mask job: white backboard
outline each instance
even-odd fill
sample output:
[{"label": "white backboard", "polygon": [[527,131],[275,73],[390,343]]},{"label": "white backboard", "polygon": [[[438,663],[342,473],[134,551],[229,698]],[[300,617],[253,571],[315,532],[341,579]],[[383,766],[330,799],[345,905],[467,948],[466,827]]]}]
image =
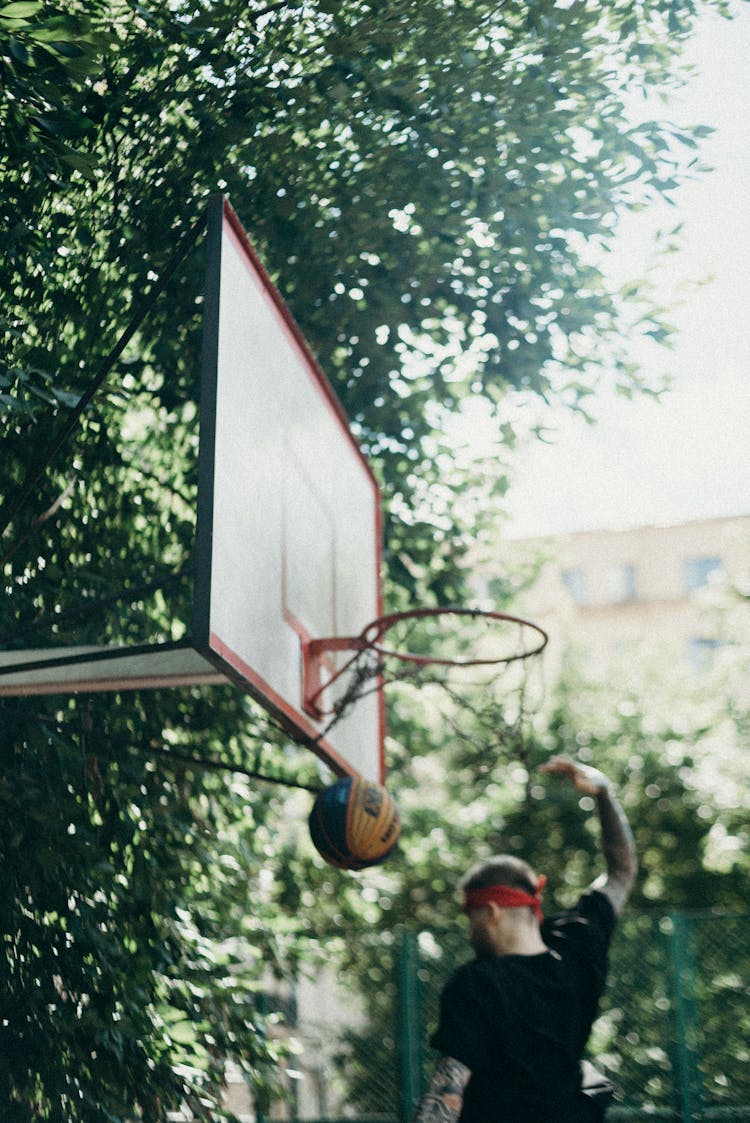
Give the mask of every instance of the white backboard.
[{"label": "white backboard", "polygon": [[[301,708],[301,642],[318,637],[356,635],[380,612],[380,504],[377,484],[354,439],[334,393],[252,249],[232,209],[225,203],[212,213],[206,295],[204,363],[201,410],[200,474],[197,546],[198,574],[193,638],[198,650],[225,665],[228,674],[303,737],[318,738],[327,721],[315,722]],[[318,751],[340,770],[358,772],[372,779],[382,779],[382,711],[380,694],[365,697],[325,738]]]}]

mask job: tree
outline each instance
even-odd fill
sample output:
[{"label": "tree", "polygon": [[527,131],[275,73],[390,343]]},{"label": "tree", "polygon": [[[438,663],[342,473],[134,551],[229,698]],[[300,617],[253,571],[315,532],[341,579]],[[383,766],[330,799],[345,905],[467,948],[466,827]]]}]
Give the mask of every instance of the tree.
[{"label": "tree", "polygon": [[[616,346],[624,321],[585,245],[611,241],[619,211],[672,188],[694,135],[652,122],[628,126],[622,91],[672,81],[673,57],[692,24],[691,8],[657,3],[640,20],[628,2],[593,11],[581,4],[562,9],[505,5],[499,22],[494,3],[400,2],[383,15],[358,2],[332,6],[276,5],[249,13],[234,3],[182,5],[177,16],[162,6],[119,3],[93,5],[89,18],[110,29],[112,43],[99,76],[66,97],[66,112],[83,128],[94,181],[73,177],[50,186],[45,209],[12,196],[19,217],[14,266],[5,283],[15,294],[6,380],[13,427],[23,431],[31,395],[78,394],[107,345],[117,337],[152,271],[160,275],[174,243],[195,220],[208,190],[227,190],[335,386],[387,488],[389,557],[394,581],[414,583],[401,562],[425,563],[437,596],[454,593],[462,527],[441,477],[447,468],[441,421],[468,397],[481,395],[502,411],[509,390],[559,396],[579,404],[608,370],[624,391],[639,387],[639,376]],[[151,312],[148,337],[132,357],[131,377],[142,373],[167,410],[193,390],[190,337],[200,285],[195,274]],[[637,305],[641,331],[662,332],[653,315]]]},{"label": "tree", "polygon": [[[602,376],[633,392],[640,378],[616,347],[620,308],[585,248],[612,240],[618,211],[673,187],[696,140],[689,131],[626,121],[621,91],[673,80],[676,53],[693,25],[694,5],[661,0],[644,10],[624,1],[605,6],[399,0],[382,13],[359,1],[275,4],[74,0],[63,6],[32,0],[0,7],[6,149],[0,160],[0,206],[9,234],[2,266],[4,345],[0,381],[3,414],[2,629],[5,647],[172,636],[184,601],[196,482],[188,453],[195,439],[202,262],[195,238],[207,192],[227,191],[335,386],[385,487],[388,584],[393,598],[455,599],[462,589],[460,559],[473,525],[455,498],[473,479],[452,469],[444,419],[477,394],[497,410],[500,436],[512,439],[503,412],[509,393],[561,396],[577,407]],[[3,702],[3,924],[8,970],[4,997],[12,1016],[1,1074],[9,1119],[160,1119],[183,1098],[199,1117],[219,1119],[224,1058],[237,1057],[257,1091],[267,1085],[280,1061],[264,1033],[258,995],[266,965],[303,954],[278,912],[301,903],[299,857],[279,836],[280,798],[242,773],[293,766],[300,781],[318,776],[232,691]],[[178,758],[180,753],[233,765],[234,777]],[[332,898],[338,886],[328,870],[316,873],[323,893]],[[637,330],[663,332],[651,310]],[[362,904],[350,886],[345,909],[355,915]]]}]

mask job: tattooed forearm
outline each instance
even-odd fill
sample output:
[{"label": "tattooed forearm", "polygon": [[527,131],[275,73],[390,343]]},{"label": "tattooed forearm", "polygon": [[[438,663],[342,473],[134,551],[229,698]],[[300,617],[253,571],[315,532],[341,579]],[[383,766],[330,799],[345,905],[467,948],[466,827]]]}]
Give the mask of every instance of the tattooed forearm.
[{"label": "tattooed forearm", "polygon": [[437,1063],[428,1089],[421,1101],[412,1123],[455,1123],[459,1118],[462,1108],[464,1090],[471,1074],[470,1069],[452,1057],[441,1057]]},{"label": "tattooed forearm", "polygon": [[599,792],[597,798],[597,807],[601,828],[602,849],[607,868],[607,874],[604,880],[604,888],[617,912],[622,907],[634,883],[637,872],[637,858],[632,833],[624,813],[614,793],[607,787]]}]

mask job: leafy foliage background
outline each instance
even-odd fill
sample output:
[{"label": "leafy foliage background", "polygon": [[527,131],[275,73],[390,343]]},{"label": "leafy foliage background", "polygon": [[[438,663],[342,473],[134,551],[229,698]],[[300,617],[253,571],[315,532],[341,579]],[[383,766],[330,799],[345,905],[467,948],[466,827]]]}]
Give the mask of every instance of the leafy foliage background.
[{"label": "leafy foliage background", "polygon": [[[510,406],[539,395],[579,408],[604,379],[628,393],[651,391],[627,357],[631,333],[669,335],[643,281],[612,293],[596,261],[614,236],[619,212],[673,189],[690,168],[702,129],[678,130],[665,121],[630,124],[623,94],[676,81],[678,52],[699,9],[689,0],[617,1],[597,9],[582,3],[396,0],[383,10],[358,0],[276,3],[127,0],[20,0],[0,6],[0,213],[4,230],[1,387],[2,471],[0,632],[5,649],[70,642],[178,638],[185,624],[193,530],[202,261],[192,238],[209,192],[226,191],[340,397],[384,488],[387,598],[391,605],[461,600],[466,549],[500,509],[514,440]],[[414,800],[395,883],[369,904],[357,882],[320,867],[305,841],[304,817],[277,787],[251,781],[247,772],[270,769],[315,784],[318,767],[260,722],[252,707],[229,690],[193,690],[109,696],[2,700],[0,827],[4,959],[0,1085],[7,1119],[158,1120],[182,1101],[201,1119],[229,1118],[220,1099],[226,1057],[238,1061],[262,1106],[284,1065],[261,1010],[269,973],[293,970],[334,933],[350,936],[407,908],[414,917],[429,914],[484,823]],[[461,463],[446,433],[446,419],[478,396],[495,411],[499,446],[491,462]],[[393,772],[405,794],[417,786],[405,749],[423,736],[406,709],[392,723]],[[228,773],[176,758],[178,749],[237,767]],[[138,329],[139,308],[159,289],[147,319]],[[504,786],[484,775],[484,792]]]}]

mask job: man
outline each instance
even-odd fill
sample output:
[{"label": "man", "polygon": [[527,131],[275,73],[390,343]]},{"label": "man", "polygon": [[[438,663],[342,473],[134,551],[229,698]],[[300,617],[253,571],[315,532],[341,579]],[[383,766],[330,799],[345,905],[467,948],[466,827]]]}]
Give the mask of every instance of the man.
[{"label": "man", "polygon": [[606,871],[593,882],[572,913],[543,922],[540,901],[544,878],[538,878],[526,862],[504,855],[474,866],[462,881],[465,909],[469,919],[469,939],[477,958],[457,970],[442,993],[439,1026],[431,1042],[440,1054],[430,1085],[413,1118],[415,1123],[585,1123],[602,1117],[602,1110],[581,1090],[581,1059],[605,983],[608,945],[616,920],[634,883],[637,866],[632,834],[609,781],[598,769],[556,756],[539,769],[566,777],[579,792],[595,797]]}]

